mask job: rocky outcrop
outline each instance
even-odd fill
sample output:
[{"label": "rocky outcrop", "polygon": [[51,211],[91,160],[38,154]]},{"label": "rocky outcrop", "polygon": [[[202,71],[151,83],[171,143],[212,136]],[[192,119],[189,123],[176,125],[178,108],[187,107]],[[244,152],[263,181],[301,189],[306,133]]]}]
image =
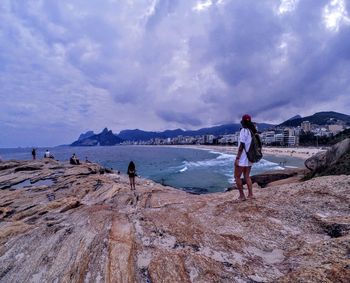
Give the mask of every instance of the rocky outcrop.
[{"label": "rocky outcrop", "polygon": [[[91,133],[92,132],[87,132],[84,137],[84,135],[80,135],[79,139],[71,144],[71,146],[94,146],[98,145],[105,146],[112,146],[118,144],[120,144],[123,140],[113,133],[112,131],[105,128],[102,132],[98,134],[94,134],[90,135]],[[86,134],[90,134],[87,137]]]},{"label": "rocky outcrop", "polygon": [[95,164],[85,164],[78,166],[49,160],[45,161],[8,161],[1,163],[0,174],[0,282],[205,282],[350,282],[350,221],[349,214],[350,192],[350,176],[323,177],[300,183],[256,190],[256,199],[243,202],[236,202],[237,193],[233,192],[199,195],[193,195],[143,179],[137,179],[136,191],[130,191],[127,176],[115,174],[100,174],[100,167]]},{"label": "rocky outcrop", "polygon": [[79,137],[78,140],[83,140],[88,138],[96,134],[92,131],[87,131],[86,133],[82,133]]},{"label": "rocky outcrop", "polygon": [[[325,152],[320,152],[313,156],[309,158],[305,161],[305,166],[315,174],[322,175],[323,172],[328,172],[328,175],[335,174],[350,174],[350,158],[346,158],[350,153],[350,138],[348,138],[334,145],[328,150]],[[345,169],[340,171],[339,165],[343,164],[345,162],[344,166],[340,166]]]},{"label": "rocky outcrop", "polygon": [[293,177],[297,177],[298,176],[300,180],[304,175],[306,173],[305,169],[299,168],[293,168],[289,169],[281,170],[276,170],[255,175],[251,177],[252,183],[256,183],[262,188],[266,187],[270,183],[286,179]]},{"label": "rocky outcrop", "polygon": [[[303,168],[290,168],[283,170],[279,170],[269,171],[258,174],[251,176],[252,184],[253,182],[253,187],[262,188],[278,185],[300,182],[308,172],[308,170]],[[234,184],[233,186],[226,189],[226,193],[233,190],[237,190],[237,186]],[[243,186],[247,184],[244,177],[241,178]]]}]

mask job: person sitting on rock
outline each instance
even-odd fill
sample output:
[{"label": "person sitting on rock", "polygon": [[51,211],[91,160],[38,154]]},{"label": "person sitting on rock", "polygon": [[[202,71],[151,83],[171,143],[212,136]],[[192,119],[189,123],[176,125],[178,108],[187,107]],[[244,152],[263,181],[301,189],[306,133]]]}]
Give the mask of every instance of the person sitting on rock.
[{"label": "person sitting on rock", "polygon": [[78,159],[75,154],[74,152],[70,159],[70,164],[75,165],[79,165],[80,163],[79,159]]},{"label": "person sitting on rock", "polygon": [[55,157],[48,151],[50,150],[46,150],[45,155],[44,153],[44,158],[49,158],[53,159]]},{"label": "person sitting on rock", "polygon": [[93,162],[89,161],[87,156],[86,155],[85,163],[91,163]]}]

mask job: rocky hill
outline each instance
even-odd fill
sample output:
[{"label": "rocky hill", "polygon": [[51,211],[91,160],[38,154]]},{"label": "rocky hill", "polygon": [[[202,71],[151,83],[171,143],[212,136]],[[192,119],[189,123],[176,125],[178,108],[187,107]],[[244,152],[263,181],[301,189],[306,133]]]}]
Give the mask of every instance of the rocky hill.
[{"label": "rocky hill", "polygon": [[[77,141],[74,142],[70,145],[75,146],[83,146],[106,145],[114,145],[122,142],[123,140],[128,141],[148,141],[152,139],[159,138],[163,139],[168,138],[173,138],[181,135],[186,136],[216,135],[216,136],[228,134],[233,134],[241,128],[241,124],[226,124],[223,125],[199,129],[197,130],[186,130],[179,129],[171,130],[167,130],[159,132],[151,131],[145,131],[137,129],[131,130],[123,130],[118,134],[114,134],[106,128],[99,134],[95,134],[91,131],[89,131],[80,135]],[[274,125],[263,123],[257,123],[258,127],[260,131],[274,127]],[[108,136],[100,135],[105,132],[106,132],[110,132]],[[110,134],[112,133],[115,137]]]},{"label": "rocky hill", "polygon": [[92,136],[96,134],[92,131],[87,131],[86,133],[82,133],[79,137],[78,140],[83,140]]},{"label": "rocky hill", "polygon": [[87,133],[80,135],[79,139],[71,144],[71,146],[94,146],[98,145],[105,146],[110,146],[118,144],[120,144],[123,140],[114,134],[113,133],[112,131],[107,128],[105,128],[101,133],[97,134],[93,134],[92,130],[87,132]]},{"label": "rocky hill", "polygon": [[288,121],[295,120],[293,119],[298,119],[302,118],[300,115],[296,115],[292,117],[287,120]]},{"label": "rocky hill", "polygon": [[318,112],[310,116],[308,116],[301,118],[290,119],[280,124],[279,126],[288,126],[295,127],[300,126],[300,124],[304,121],[308,121],[312,123],[313,124],[322,125],[333,124],[340,121],[344,123],[345,124],[350,125],[350,116],[345,114],[340,113],[331,111],[327,111],[329,112]]},{"label": "rocky hill", "polygon": [[[71,146],[84,146],[107,145],[113,145],[118,144],[124,141],[148,141],[152,139],[160,138],[163,139],[176,137],[180,135],[185,136],[192,136],[213,135],[217,136],[229,134],[232,134],[238,131],[241,127],[240,123],[227,124],[195,130],[185,130],[179,129],[171,130],[167,130],[159,132],[151,131],[144,131],[139,129],[129,130],[123,130],[118,134],[114,134],[106,128],[99,134],[94,134],[94,131],[89,131],[80,135],[77,141],[73,142]],[[318,112],[313,115],[302,118],[299,114],[278,125],[280,126],[294,126],[292,127],[300,126],[301,122],[305,121],[309,121],[314,124],[324,125],[338,123],[340,122],[345,124],[350,125],[350,116],[335,112],[330,111],[328,112]],[[263,131],[274,128],[275,125],[264,123],[257,123],[258,130]]]},{"label": "rocky hill", "polygon": [[[160,138],[172,138],[176,137],[180,135],[185,136],[190,136],[213,135],[218,136],[228,134],[233,134],[241,128],[241,124],[224,124],[226,125],[215,126],[213,127],[203,128],[196,130],[185,130],[179,129],[171,130],[167,130],[160,132],[143,131],[138,129],[132,130],[122,130],[117,136],[125,140],[134,141],[147,141],[151,139]],[[274,127],[274,125],[263,123],[257,123],[259,130],[264,130],[269,128]]]},{"label": "rocky hill", "polygon": [[350,220],[349,216],[350,190],[350,176],[323,177],[300,183],[256,190],[256,199],[237,203],[237,191],[204,195],[193,195],[142,179],[137,180],[136,191],[130,191],[127,176],[114,174],[104,174],[104,169],[95,164],[86,164],[75,166],[50,160],[42,161],[9,161],[0,163],[0,282],[202,282],[350,282]]}]

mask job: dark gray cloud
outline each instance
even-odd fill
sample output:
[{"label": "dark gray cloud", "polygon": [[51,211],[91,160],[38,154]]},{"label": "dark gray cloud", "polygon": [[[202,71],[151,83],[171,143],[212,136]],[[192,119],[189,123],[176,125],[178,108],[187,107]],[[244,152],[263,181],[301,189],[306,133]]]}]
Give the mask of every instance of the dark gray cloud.
[{"label": "dark gray cloud", "polygon": [[[1,0],[0,5],[0,111],[0,132],[5,134],[1,137],[0,146],[23,145],[45,145],[70,142],[83,131],[90,130],[98,131],[106,126],[116,131],[128,128],[140,128],[148,130],[161,130],[169,128],[199,128],[225,122],[237,122],[242,113],[251,113],[256,120],[270,122],[279,122],[296,114],[307,115],[316,111],[331,110],[348,113],[350,84],[350,29],[349,4],[344,0],[283,0],[279,1],[231,0],[201,0],[183,1],[175,0],[118,1],[112,0],[99,2],[82,0],[40,1]],[[52,132],[59,132],[52,141],[49,137],[48,126]],[[34,138],[34,132],[43,132],[42,136]]]},{"label": "dark gray cloud", "polygon": [[160,118],[167,122],[175,122],[185,126],[188,126],[197,127],[201,125],[201,123],[200,119],[195,117],[190,113],[181,113],[180,111],[166,110],[161,110],[157,113]]}]

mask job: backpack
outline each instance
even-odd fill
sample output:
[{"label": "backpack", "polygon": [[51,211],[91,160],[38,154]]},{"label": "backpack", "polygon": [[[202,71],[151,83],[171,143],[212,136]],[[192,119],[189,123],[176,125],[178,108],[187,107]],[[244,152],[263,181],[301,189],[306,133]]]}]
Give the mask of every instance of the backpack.
[{"label": "backpack", "polygon": [[257,133],[255,134],[254,135],[250,129],[252,140],[249,148],[247,152],[244,146],[244,150],[246,151],[247,157],[250,162],[255,163],[261,160],[263,156],[262,151],[262,146],[259,134]]}]

